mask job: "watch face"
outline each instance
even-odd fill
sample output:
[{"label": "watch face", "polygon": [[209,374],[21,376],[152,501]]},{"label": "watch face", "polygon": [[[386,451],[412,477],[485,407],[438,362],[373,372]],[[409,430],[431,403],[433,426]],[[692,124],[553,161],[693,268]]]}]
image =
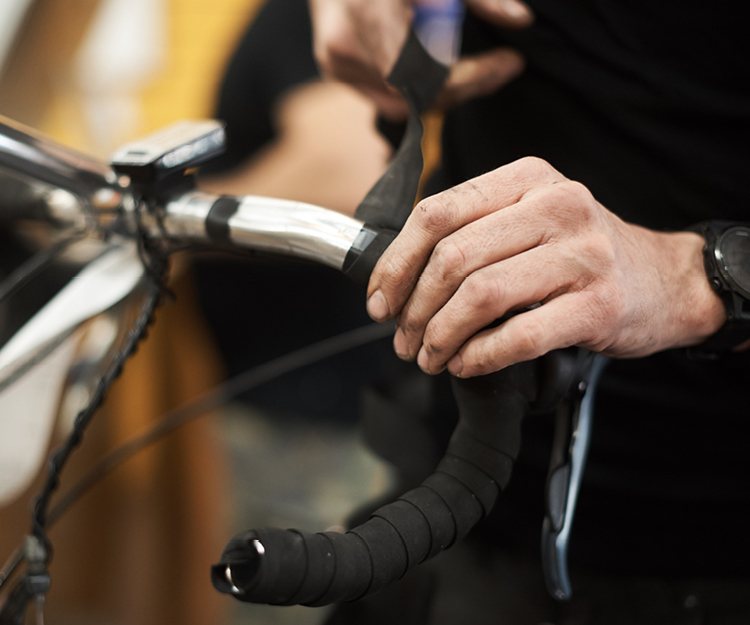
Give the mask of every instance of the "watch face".
[{"label": "watch face", "polygon": [[746,297],[750,299],[750,227],[738,226],[729,229],[721,235],[716,245],[717,259],[722,272],[731,284]]}]

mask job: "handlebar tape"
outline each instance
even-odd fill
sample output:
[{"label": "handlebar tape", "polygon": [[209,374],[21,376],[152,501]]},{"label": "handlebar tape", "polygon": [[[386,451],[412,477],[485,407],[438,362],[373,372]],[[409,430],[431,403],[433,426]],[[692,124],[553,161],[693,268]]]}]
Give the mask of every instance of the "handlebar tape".
[{"label": "handlebar tape", "polygon": [[379,227],[366,223],[348,252],[341,271],[356,283],[366,287],[370,276],[378,260],[385,250],[396,237],[397,232],[389,229]]},{"label": "handlebar tape", "polygon": [[[374,512],[367,522],[344,533],[327,532],[314,534],[298,530],[264,529],[246,531],[232,539],[212,571],[212,582],[219,591],[235,595],[240,600],[257,603],[318,606],[353,600],[369,595],[402,577],[411,568],[443,551],[465,536],[491,509],[509,479],[520,445],[520,426],[537,389],[536,362],[518,364],[486,377],[453,381],[460,419],[444,457],[433,474],[418,487]],[[411,109],[403,139],[391,164],[359,206],[354,216],[366,222],[342,265],[343,272],[360,284],[366,284],[375,264],[410,214],[422,169],[420,113],[427,108],[446,79],[448,69],[432,59],[412,31],[388,80],[403,93]]]},{"label": "handlebar tape", "polygon": [[212,582],[219,591],[235,595],[240,600],[256,603],[319,606],[358,599],[374,593],[402,577],[408,570],[448,548],[467,534],[471,528],[491,511],[498,496],[508,482],[520,445],[522,419],[534,397],[537,381],[537,364],[530,362],[518,364],[489,376],[453,381],[460,417],[444,457],[433,474],[418,487],[374,512],[369,520],[343,534],[334,532],[310,533],[294,529],[285,530],[270,528],[247,531],[235,536],[227,546],[219,563],[212,567]]},{"label": "handlebar tape", "polygon": [[444,84],[449,72],[448,68],[434,59],[423,47],[414,31],[410,30],[403,48],[387,80],[389,84],[397,88],[404,97],[409,107],[409,114],[400,144],[387,169],[369,191],[357,208],[354,215],[357,219],[396,231],[401,229],[411,212],[417,192],[423,165],[421,146],[423,131],[420,115],[429,108]]}]

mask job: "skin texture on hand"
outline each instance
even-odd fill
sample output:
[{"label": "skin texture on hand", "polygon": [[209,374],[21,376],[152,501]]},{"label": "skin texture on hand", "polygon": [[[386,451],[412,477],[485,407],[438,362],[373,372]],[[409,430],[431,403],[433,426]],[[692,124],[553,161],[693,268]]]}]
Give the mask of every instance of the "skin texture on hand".
[{"label": "skin texture on hand", "polygon": [[[698,344],[716,331],[725,321],[724,305],[708,284],[702,262],[703,238],[691,232],[659,233],[624,222],[596,201],[586,187],[566,178],[541,159],[524,158],[418,203],[401,233],[382,256],[372,275],[368,290],[368,311],[376,321],[399,317],[393,348],[406,360],[416,359],[423,370],[434,375],[447,367],[452,374],[467,377],[488,373],[559,348],[577,345],[614,357],[640,357],[668,348]],[[523,311],[496,327],[486,328],[509,311]]]},{"label": "skin texture on hand", "polygon": [[[406,40],[412,17],[413,0],[309,0],[313,26],[315,55],[322,73],[326,76],[349,83],[373,100],[381,114],[394,120],[406,118],[408,109],[401,95],[386,81]],[[453,65],[443,90],[437,99],[436,108],[447,108],[467,99],[492,93],[521,73],[525,64],[520,54],[510,48],[500,48],[482,54],[458,59]],[[465,0],[466,7],[489,21],[508,28],[524,28],[532,23],[533,15],[526,5],[518,0]]]}]

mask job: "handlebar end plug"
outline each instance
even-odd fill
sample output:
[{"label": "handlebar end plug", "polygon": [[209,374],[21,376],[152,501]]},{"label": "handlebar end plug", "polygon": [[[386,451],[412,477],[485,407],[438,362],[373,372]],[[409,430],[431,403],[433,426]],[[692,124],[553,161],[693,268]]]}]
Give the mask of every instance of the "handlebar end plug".
[{"label": "handlebar end plug", "polygon": [[232,540],[222,556],[222,561],[212,566],[211,573],[212,582],[215,588],[224,594],[230,594],[240,597],[245,594],[255,584],[262,565],[262,559],[265,549],[261,542],[256,538],[239,535]]}]

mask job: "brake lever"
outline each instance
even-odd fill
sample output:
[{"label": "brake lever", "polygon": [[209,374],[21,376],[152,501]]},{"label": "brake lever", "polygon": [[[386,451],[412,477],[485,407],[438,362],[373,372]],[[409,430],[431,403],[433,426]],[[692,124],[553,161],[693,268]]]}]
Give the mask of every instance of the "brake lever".
[{"label": "brake lever", "polygon": [[545,489],[545,517],[542,530],[541,545],[542,563],[546,586],[551,595],[559,600],[570,600],[572,592],[568,569],[568,550],[569,538],[588,452],[593,416],[593,404],[599,379],[608,361],[606,357],[579,349],[572,365],[567,392],[561,401],[557,404],[555,430],[548,477]]}]

